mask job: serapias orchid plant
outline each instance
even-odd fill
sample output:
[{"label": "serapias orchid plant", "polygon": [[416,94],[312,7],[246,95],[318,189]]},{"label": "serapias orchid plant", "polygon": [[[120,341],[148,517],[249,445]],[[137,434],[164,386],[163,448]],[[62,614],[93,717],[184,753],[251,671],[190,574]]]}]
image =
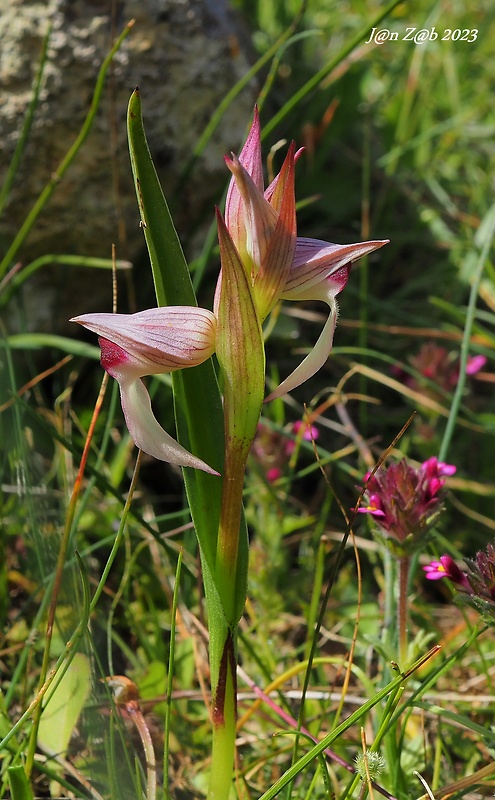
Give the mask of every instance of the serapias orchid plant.
[{"label": "serapias orchid plant", "polygon": [[[353,262],[386,244],[389,239],[342,245],[296,236],[294,166],[303,150],[297,151],[291,146],[280,172],[264,191],[259,113],[255,108],[253,124],[240,156],[225,157],[226,163],[233,174],[227,194],[224,223],[219,213],[219,238],[223,251],[222,266],[232,258],[237,262],[229,272],[242,268],[251,284],[251,293],[260,326],[279,300],[321,300],[329,304],[329,317],[314,348],[299,366],[266,400],[282,396],[313,376],[325,363],[331,350],[338,311],[336,296],[346,285]],[[129,431],[136,445],[145,452],[159,459],[183,466],[190,466],[215,472],[176,443],[158,424],[152,412],[148,395],[140,379],[144,376],[170,372],[200,364],[211,356],[217,347],[216,332],[222,284],[222,270],[217,285],[214,314],[205,309],[193,307],[171,307],[151,309],[135,314],[85,314],[71,319],[98,334],[102,355],[101,364],[119,383],[123,410]],[[225,321],[228,329],[231,322],[230,318]]]},{"label": "serapias orchid plant", "polygon": [[[102,366],[119,382],[123,409],[129,431],[137,446],[157,458],[219,475],[216,471],[172,439],[156,421],[141,377],[198,366],[215,352],[222,372],[224,432],[224,454],[221,474],[222,492],[216,541],[206,543],[195,521],[203,562],[209,616],[213,735],[210,798],[225,800],[230,792],[235,742],[237,627],[246,596],[247,572],[247,536],[242,521],[242,495],[246,463],[257,430],[264,398],[265,358],[262,324],[280,300],[322,300],[329,305],[329,317],[315,347],[296,369],[265,401],[281,396],[310,378],[326,361],[331,349],[337,317],[336,295],[346,286],[352,262],[388,243],[388,239],[345,245],[297,237],[294,182],[296,162],[302,152],[291,145],[279,174],[264,190],[259,114],[256,108],[251,129],[240,156],[225,157],[232,175],[226,199],[225,217],[217,210],[221,265],[214,301],[214,312],[188,305],[162,307],[130,315],[112,314],[86,314],[73,319],[99,335]],[[131,156],[137,186],[136,148],[131,131],[140,112],[134,95],[129,107]],[[138,194],[141,212],[145,212],[141,179]],[[150,225],[146,219],[145,234],[149,247]]]}]

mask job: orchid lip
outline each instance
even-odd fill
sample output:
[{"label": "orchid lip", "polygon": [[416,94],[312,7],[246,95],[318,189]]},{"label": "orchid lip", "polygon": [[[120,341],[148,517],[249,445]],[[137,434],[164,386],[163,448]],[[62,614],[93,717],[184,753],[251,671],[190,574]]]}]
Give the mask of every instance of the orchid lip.
[{"label": "orchid lip", "polygon": [[220,474],[203,461],[192,454],[184,448],[160,426],[153,413],[148,392],[142,381],[140,379],[127,381],[119,380],[122,407],[128,429],[134,442],[139,449],[159,460],[185,467],[200,469],[210,474],[218,476]]}]

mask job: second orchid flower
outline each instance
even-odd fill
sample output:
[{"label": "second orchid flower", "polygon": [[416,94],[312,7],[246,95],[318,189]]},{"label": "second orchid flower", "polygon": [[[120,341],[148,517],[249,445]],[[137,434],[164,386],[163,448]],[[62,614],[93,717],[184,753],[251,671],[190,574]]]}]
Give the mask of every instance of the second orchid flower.
[{"label": "second orchid flower", "polygon": [[261,130],[258,112],[256,108],[252,127],[239,157],[226,158],[227,165],[233,174],[226,199],[225,219],[227,228],[245,269],[253,284],[255,301],[261,324],[279,300],[321,300],[329,305],[329,317],[315,346],[304,360],[266,400],[270,400],[289,392],[314,375],[325,363],[331,350],[338,311],[336,296],[346,286],[352,263],[388,243],[386,239],[343,245],[297,236],[294,181],[295,165],[302,151],[291,145],[281,170],[269,186],[264,190],[261,150]]}]

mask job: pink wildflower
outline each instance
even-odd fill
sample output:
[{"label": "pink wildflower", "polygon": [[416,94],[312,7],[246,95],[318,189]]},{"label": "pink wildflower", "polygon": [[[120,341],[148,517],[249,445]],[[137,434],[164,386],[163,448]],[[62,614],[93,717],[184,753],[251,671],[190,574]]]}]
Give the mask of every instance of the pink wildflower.
[{"label": "pink wildflower", "polygon": [[469,581],[466,575],[458,566],[452,557],[448,555],[442,555],[439,561],[433,561],[429,564],[423,567],[426,574],[426,578],[430,580],[439,580],[443,578],[447,578],[467,591],[472,591]]},{"label": "pink wildflower", "polygon": [[367,513],[373,516],[381,533],[402,545],[408,540],[418,540],[433,526],[442,508],[444,493],[445,476],[452,475],[456,470],[455,466],[446,464],[433,457],[424,462],[419,468],[412,467],[405,459],[386,468],[381,468],[371,477],[365,476],[366,485],[365,506],[359,509],[360,513]]}]

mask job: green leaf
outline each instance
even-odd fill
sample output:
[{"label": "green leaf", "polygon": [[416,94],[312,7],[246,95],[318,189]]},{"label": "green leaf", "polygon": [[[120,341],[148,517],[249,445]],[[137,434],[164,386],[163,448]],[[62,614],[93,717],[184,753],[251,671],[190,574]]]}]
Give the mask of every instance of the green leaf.
[{"label": "green leaf", "polygon": [[77,653],[60,682],[56,685],[55,690],[49,693],[46,706],[42,713],[38,733],[38,742],[42,748],[50,754],[62,754],[66,752],[72,734],[89,693],[91,684],[91,673],[89,659],[83,653]]},{"label": "green leaf", "polygon": [[[139,90],[135,89],[130,99],[128,111],[128,134],[131,162],[143,229],[150,257],[158,305],[197,305],[188,267],[151,156],[144,131]],[[173,384],[178,440],[188,449],[220,472],[223,464],[223,414],[221,397],[212,360],[201,365],[173,373]],[[203,556],[211,570],[214,564],[221,498],[222,480],[197,470],[184,469],[184,477],[189,504]]]},{"label": "green leaf", "polygon": [[8,778],[12,800],[33,800],[33,796],[30,784],[26,776],[25,771],[22,765],[8,767]]},{"label": "green leaf", "polygon": [[[130,98],[127,123],[131,162],[143,230],[149,253],[158,305],[198,305],[189,271],[176,230],[151,157],[144,130],[140,95],[137,88]],[[196,367],[172,373],[177,433],[180,443],[222,474],[224,450],[224,425],[222,400],[212,359]],[[188,501],[200,546],[205,590],[208,609],[212,679],[218,672],[225,641],[229,634],[229,626],[224,609],[232,603],[232,597],[226,599],[215,578],[215,565],[222,493],[222,479],[198,470],[184,468],[183,472]],[[241,526],[239,563],[247,574],[247,536],[245,520],[242,514]],[[240,604],[237,598],[236,613]]]}]

